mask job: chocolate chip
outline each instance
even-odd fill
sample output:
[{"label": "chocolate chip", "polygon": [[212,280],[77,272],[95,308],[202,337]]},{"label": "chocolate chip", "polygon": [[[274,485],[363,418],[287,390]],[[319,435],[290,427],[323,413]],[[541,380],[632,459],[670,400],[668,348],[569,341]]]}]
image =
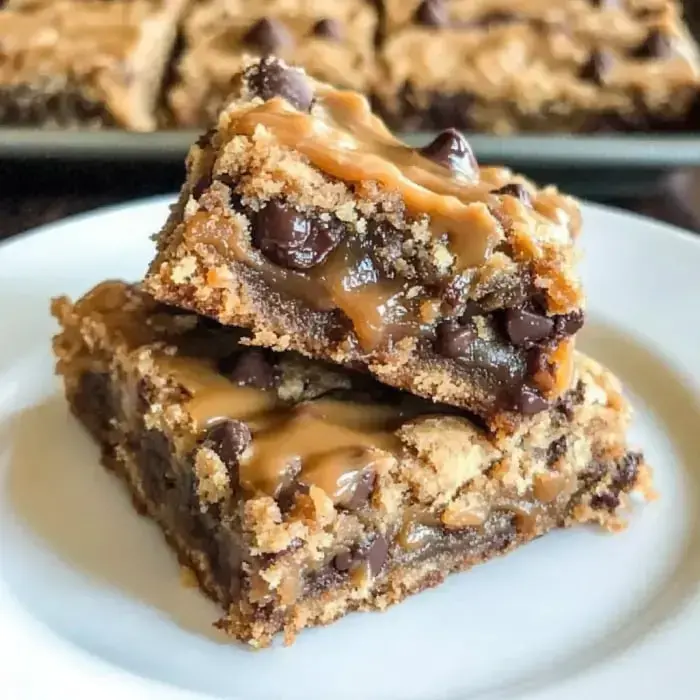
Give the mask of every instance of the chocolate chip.
[{"label": "chocolate chip", "polygon": [[251,433],[247,425],[240,421],[232,419],[225,419],[215,424],[207,433],[202,444],[216,453],[227,468],[230,475],[237,481],[238,463],[241,456],[251,442],[252,438]]},{"label": "chocolate chip", "polygon": [[639,453],[635,453],[629,452],[618,463],[618,470],[613,480],[613,486],[621,490],[630,487],[637,479],[640,464],[643,456]]},{"label": "chocolate chip", "polygon": [[673,43],[671,37],[663,33],[658,29],[653,29],[646,38],[632,53],[633,57],[640,59],[665,59],[670,57],[673,52]]},{"label": "chocolate chip", "polygon": [[287,66],[274,57],[265,57],[257,64],[253,64],[246,72],[244,77],[253,93],[266,101],[277,96],[284,98],[294,107],[301,111],[308,111],[313,100],[313,90],[303,71]]},{"label": "chocolate chip", "polygon": [[478,338],[476,329],[471,325],[461,325],[454,322],[447,321],[440,324],[437,329],[437,337],[435,347],[436,352],[443,356],[456,359],[465,356],[474,342]]},{"label": "chocolate chip", "polygon": [[463,326],[455,322],[446,321],[438,326],[435,351],[439,354],[459,361],[464,368],[481,374],[487,373],[496,381],[510,386],[524,374],[524,359],[520,357],[521,351],[498,339],[479,338],[475,327],[471,323]]},{"label": "chocolate chip", "polygon": [[605,492],[605,493],[593,495],[591,499],[591,507],[595,509],[600,509],[612,512],[619,506],[620,500],[618,495],[610,492]]},{"label": "chocolate chip", "polygon": [[469,321],[476,316],[482,315],[484,314],[484,310],[480,303],[473,300],[469,300],[466,304],[462,313],[460,317],[460,323],[464,325]]},{"label": "chocolate chip", "polygon": [[345,572],[349,570],[353,562],[353,555],[349,550],[345,549],[337,553],[333,559],[333,565],[335,569],[341,572]]},{"label": "chocolate chip", "polygon": [[330,18],[326,18],[318,21],[314,26],[312,31],[313,35],[335,41],[341,41],[343,37],[343,31],[341,23],[338,20]]},{"label": "chocolate chip", "polygon": [[554,332],[554,321],[550,318],[523,309],[515,308],[505,310],[505,327],[506,333],[513,344],[521,346],[547,338]]},{"label": "chocolate chip", "polygon": [[511,196],[516,198],[522,202],[526,206],[531,207],[532,203],[530,195],[527,189],[520,183],[510,183],[498,189],[491,192],[494,194],[505,196]]},{"label": "chocolate chip", "polygon": [[598,85],[603,85],[606,77],[613,65],[613,58],[610,53],[599,51],[594,51],[591,55],[588,61],[584,64],[579,73],[579,77],[583,80],[592,82]]},{"label": "chocolate chip", "polygon": [[424,26],[435,27],[445,27],[449,22],[447,9],[442,0],[423,0],[415,12],[413,18],[416,23]]},{"label": "chocolate chip", "polygon": [[553,465],[567,452],[567,436],[562,435],[551,443],[547,449],[547,454],[546,458],[548,467]]},{"label": "chocolate chip", "polygon": [[514,398],[513,409],[527,416],[535,414],[547,409],[549,405],[547,401],[533,388],[526,386],[522,386],[516,394]]},{"label": "chocolate chip", "polygon": [[352,492],[347,495],[343,500],[338,502],[338,505],[350,511],[354,511],[359,509],[367,503],[373,491],[376,480],[376,474],[371,471],[364,471],[354,485]]},{"label": "chocolate chip", "polygon": [[439,133],[432,142],[423,147],[419,151],[423,156],[442,166],[446,167],[454,173],[463,175],[470,178],[474,176],[477,170],[478,166],[469,143],[460,132],[453,128],[449,128]]},{"label": "chocolate chip", "polygon": [[620,7],[620,0],[590,0],[592,5],[600,9],[611,9],[615,8]]},{"label": "chocolate chip", "polygon": [[573,335],[583,327],[584,321],[584,313],[580,309],[566,314],[560,315],[553,317],[555,326],[554,331],[557,336],[569,336]]},{"label": "chocolate chip", "polygon": [[282,513],[286,513],[290,511],[294,505],[298,495],[308,494],[309,486],[295,479],[300,470],[300,463],[295,463],[286,469],[278,486],[275,493],[275,499]]},{"label": "chocolate chip", "polygon": [[264,54],[270,54],[275,53],[292,46],[294,42],[292,37],[283,23],[274,18],[263,17],[259,20],[247,31],[243,37],[243,42],[248,45],[257,48]]},{"label": "chocolate chip", "polygon": [[369,565],[370,571],[372,575],[377,575],[383,567],[387,559],[389,547],[386,538],[377,533],[363,554]]},{"label": "chocolate chip", "polygon": [[269,353],[259,348],[252,348],[236,354],[219,362],[219,370],[238,386],[246,386],[265,390],[274,388],[277,378],[274,366]]},{"label": "chocolate chip", "polygon": [[252,234],[254,244],[270,260],[283,267],[299,270],[307,270],[323,262],[334,249],[342,237],[343,229],[340,224],[324,221],[273,200],[255,215]]}]

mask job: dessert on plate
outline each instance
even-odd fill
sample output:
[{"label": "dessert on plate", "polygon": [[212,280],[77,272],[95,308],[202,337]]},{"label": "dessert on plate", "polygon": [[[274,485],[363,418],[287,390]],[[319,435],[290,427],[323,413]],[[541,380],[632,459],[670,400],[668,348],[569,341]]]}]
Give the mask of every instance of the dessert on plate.
[{"label": "dessert on plate", "polygon": [[321,83],[274,57],[247,61],[217,122],[190,150],[186,183],[158,239],[158,251],[142,284],[106,280],[78,300],[54,299],[52,310],[61,327],[53,346],[71,410],[100,444],[103,462],[126,481],[138,510],[156,521],[177,554],[223,611],[218,627],[254,647],[266,647],[278,632],[290,643],[301,628],[330,623],[354,610],[381,610],[474,565],[489,560],[554,529],[592,522],[617,531],[631,493],[652,496],[650,469],[625,438],[631,412],[616,378],[596,361],[574,350],[575,336],[584,321],[584,300],[575,262],[580,219],[577,204],[551,187],[542,189],[503,168],[478,166],[464,137],[450,129],[420,149],[396,141],[362,96]]},{"label": "dessert on plate", "polygon": [[202,588],[224,608],[219,627],[255,647],[265,646],[282,630],[288,643],[303,627],[326,624],[354,610],[380,610],[426,588],[439,584],[447,575],[504,554],[552,529],[594,521],[614,531],[622,525],[619,513],[631,492],[649,490],[649,471],[640,454],[629,450],[624,439],[630,412],[617,380],[591,358],[575,355],[572,388],[548,410],[523,420],[514,434],[490,434],[465,411],[410,395],[351,370],[307,359],[291,351],[274,353],[245,345],[246,333],[156,302],[137,287],[113,280],[99,285],[74,304],[64,297],[54,301],[53,312],[62,327],[53,344],[71,409],[100,445],[104,464],[125,479],[138,510],[155,520],[182,561],[195,572]]}]

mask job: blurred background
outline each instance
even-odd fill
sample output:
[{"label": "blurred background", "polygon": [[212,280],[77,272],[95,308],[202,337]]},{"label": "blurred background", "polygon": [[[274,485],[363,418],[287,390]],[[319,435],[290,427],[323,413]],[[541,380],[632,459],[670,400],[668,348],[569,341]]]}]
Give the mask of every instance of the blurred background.
[{"label": "blurred background", "polygon": [[[680,57],[694,68],[693,87],[700,96],[697,56],[679,20],[671,16],[681,4],[672,0],[564,0],[544,3],[539,0],[385,0],[376,26],[365,27],[366,7],[358,18],[356,7],[368,0],[260,0],[254,4],[240,0],[7,0],[0,11],[0,238],[6,238],[35,226],[108,204],[176,191],[182,182],[184,154],[212,110],[212,85],[234,71],[243,45],[271,48],[329,81],[340,74],[350,87],[374,92],[356,62],[365,49],[362,31],[372,32],[372,41],[388,67],[386,85],[396,85],[398,68],[406,55],[418,66],[448,66],[461,39],[445,39],[476,25],[458,20],[461,12],[488,11],[480,25],[485,33],[517,32],[524,12],[551,4],[552,23],[558,22],[556,11],[573,13],[598,42],[609,41],[615,53],[627,29],[633,38],[642,24],[647,32],[643,72],[635,75],[642,92],[654,81],[674,81],[686,66],[673,71],[654,27],[667,28]],[[681,120],[662,124],[654,119],[588,128],[571,116],[571,135],[565,119],[549,117],[553,131],[534,121],[483,128],[489,112],[457,126],[467,131],[480,163],[507,164],[543,183],[552,182],[574,194],[642,213],[700,232],[700,98]],[[32,71],[44,79],[59,64],[64,66],[103,46],[106,58],[92,59],[85,80],[97,81],[105,72],[125,85],[111,86],[113,102],[107,111],[118,113],[132,103],[142,73],[144,86],[153,83],[153,57],[141,65],[132,61],[115,38],[143,25],[146,14],[180,12],[168,59],[163,57],[163,84],[174,86],[154,109],[154,125],[147,125],[133,106],[133,128],[90,114],[90,123],[47,123],[23,107],[30,99],[17,77]],[[428,119],[407,109],[425,98],[407,91],[412,82],[403,80],[399,116],[380,97],[376,103],[411,144],[427,143],[435,129],[449,125],[451,112],[433,109]],[[598,50],[580,70],[601,87],[593,96],[611,89],[601,72],[609,63]],[[700,2],[686,0],[682,7],[690,34],[700,37]],[[518,77],[518,65],[499,59],[499,67]],[[675,82],[667,100],[675,100],[687,86]],[[251,24],[248,17],[253,6],[268,13]],[[307,18],[293,16],[299,7],[315,21],[306,27]],[[20,45],[19,36],[35,35],[32,45]],[[55,108],[55,101],[42,103],[42,111]],[[280,30],[277,11],[287,14]],[[222,11],[229,24],[222,35]],[[142,37],[142,41],[156,45],[153,37]],[[513,48],[504,33],[503,46]],[[416,51],[426,51],[425,58],[415,57]],[[558,44],[551,51],[566,51]],[[572,35],[563,27],[562,37]]]}]

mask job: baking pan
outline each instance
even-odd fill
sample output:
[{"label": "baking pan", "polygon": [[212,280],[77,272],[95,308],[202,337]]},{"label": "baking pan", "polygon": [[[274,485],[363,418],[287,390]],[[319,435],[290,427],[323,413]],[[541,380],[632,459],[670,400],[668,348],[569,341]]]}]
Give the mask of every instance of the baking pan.
[{"label": "baking pan", "polygon": [[[506,165],[523,172],[540,182],[554,182],[575,194],[591,197],[604,197],[638,196],[656,188],[664,174],[679,168],[700,166],[700,134],[685,134],[546,135],[520,135],[505,137],[480,134],[466,134],[480,162]],[[145,163],[170,163],[183,160],[188,147],[199,134],[193,131],[166,131],[144,134],[113,130],[91,131],[70,131],[0,128],[0,159],[53,159],[83,161],[137,161]],[[430,141],[434,133],[412,133],[400,135],[410,145],[421,145]]]}]

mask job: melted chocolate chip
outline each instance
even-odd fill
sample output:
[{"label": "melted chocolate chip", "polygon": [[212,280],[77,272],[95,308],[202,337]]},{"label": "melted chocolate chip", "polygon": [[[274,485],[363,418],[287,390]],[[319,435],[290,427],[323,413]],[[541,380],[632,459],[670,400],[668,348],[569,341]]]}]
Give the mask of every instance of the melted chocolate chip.
[{"label": "melted chocolate chip", "polygon": [[290,511],[296,502],[297,496],[308,493],[309,489],[308,485],[296,480],[296,476],[298,475],[300,466],[299,464],[293,464],[283,475],[282,482],[278,487],[275,495],[275,499],[282,513],[286,513]]},{"label": "melted chocolate chip", "polygon": [[443,27],[447,25],[449,21],[447,9],[442,0],[423,0],[415,12],[413,16],[415,23],[425,26],[434,27]]},{"label": "melted chocolate chip", "polygon": [[220,371],[238,386],[246,386],[266,390],[274,388],[277,382],[277,378],[273,362],[270,353],[258,348],[251,349],[236,353],[218,363]]},{"label": "melted chocolate chip", "polygon": [[203,442],[203,446],[209,448],[217,454],[226,467],[231,477],[237,482],[238,476],[238,463],[241,456],[252,440],[251,432],[246,424],[240,421],[232,419],[226,419],[215,424],[207,433]]},{"label": "melted chocolate chip", "polygon": [[387,559],[389,547],[386,538],[378,533],[363,551],[364,558],[367,560],[371,574],[376,575],[381,571]]},{"label": "melted chocolate chip", "polygon": [[318,21],[314,26],[312,32],[314,36],[320,37],[335,41],[341,41],[343,37],[343,31],[341,23],[338,20],[330,18],[326,18]]},{"label": "melted chocolate chip", "polygon": [[613,64],[613,58],[609,53],[600,51],[594,51],[587,62],[581,68],[579,75],[582,80],[589,81],[602,86]]},{"label": "melted chocolate chip", "polygon": [[514,308],[505,310],[505,326],[506,334],[513,344],[520,346],[542,340],[550,336],[554,330],[554,321],[550,318],[523,309]]},{"label": "melted chocolate chip", "polygon": [[547,409],[549,405],[547,401],[533,388],[526,386],[521,386],[515,397],[514,396],[513,409],[525,415],[533,415]]},{"label": "melted chocolate chip", "polygon": [[640,464],[643,456],[639,453],[633,453],[631,452],[626,454],[618,464],[618,470],[616,475],[613,480],[613,486],[618,489],[622,489],[629,488],[637,479]]},{"label": "melted chocolate chip", "polygon": [[338,503],[338,505],[350,511],[358,510],[368,502],[374,488],[376,480],[376,473],[369,471],[365,471],[357,481],[352,492],[343,501]]},{"label": "melted chocolate chip", "polygon": [[665,59],[670,57],[673,52],[673,45],[671,37],[663,33],[658,29],[653,29],[646,38],[633,52],[633,57],[640,59]]},{"label": "melted chocolate chip", "polygon": [[264,54],[271,54],[290,47],[293,45],[293,39],[284,24],[275,18],[271,18],[263,17],[254,24],[246,33],[243,38],[244,43],[259,50]]},{"label": "melted chocolate chip", "polygon": [[283,98],[300,111],[308,111],[313,100],[313,89],[302,71],[286,66],[277,59],[267,56],[258,63],[253,65],[245,74],[245,78],[250,88],[256,95],[265,100],[278,96]]},{"label": "melted chocolate chip", "polygon": [[611,9],[616,8],[620,6],[620,0],[590,0],[592,5],[600,9]]},{"label": "melted chocolate chip", "polygon": [[274,201],[269,203],[255,215],[252,234],[253,243],[271,261],[283,267],[299,270],[307,270],[323,262],[334,249],[341,239],[343,232],[341,225],[330,222],[326,223],[289,206]]},{"label": "melted chocolate chip", "polygon": [[443,356],[457,359],[466,355],[478,336],[475,328],[471,325],[463,325],[453,322],[444,322],[437,327],[437,338],[435,348],[438,353]]},{"label": "melted chocolate chip", "polygon": [[520,183],[510,183],[494,191],[491,193],[503,196],[511,196],[516,198],[522,202],[526,206],[531,207],[532,203],[530,195],[527,189]]},{"label": "melted chocolate chip", "polygon": [[345,572],[349,570],[353,562],[353,555],[349,550],[345,549],[336,554],[332,562],[335,569],[340,572]]},{"label": "melted chocolate chip", "polygon": [[519,359],[517,350],[497,339],[487,339],[479,337],[475,328],[471,323],[463,326],[458,323],[447,321],[438,326],[435,350],[438,354],[457,360],[467,369],[481,373],[488,373],[493,379],[506,385],[511,385],[517,382],[523,370]]},{"label": "melted chocolate chip", "polygon": [[484,314],[484,310],[480,303],[473,300],[469,300],[466,304],[462,313],[460,317],[460,323],[465,324],[469,321],[476,316],[482,315]]},{"label": "melted chocolate chip", "polygon": [[478,166],[469,143],[460,132],[455,129],[450,128],[439,133],[432,142],[421,148],[419,152],[425,157],[440,165],[444,166],[456,174],[461,174],[468,177],[473,177],[476,172]]},{"label": "melted chocolate chip", "polygon": [[611,492],[605,492],[603,493],[592,496],[591,501],[591,507],[595,509],[606,510],[612,512],[620,505],[620,499],[618,495]]}]

